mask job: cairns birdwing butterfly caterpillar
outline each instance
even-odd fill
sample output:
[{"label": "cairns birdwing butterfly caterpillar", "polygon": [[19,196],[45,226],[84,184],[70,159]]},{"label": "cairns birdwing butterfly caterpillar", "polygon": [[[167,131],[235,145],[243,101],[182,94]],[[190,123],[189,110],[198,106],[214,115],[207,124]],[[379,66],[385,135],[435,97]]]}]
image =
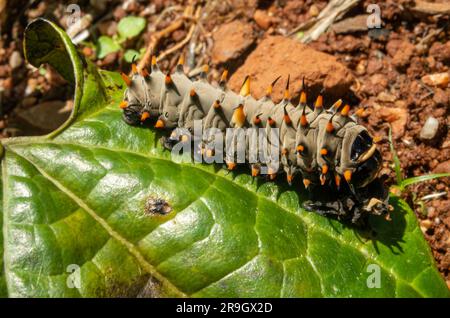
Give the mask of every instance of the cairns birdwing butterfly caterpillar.
[{"label": "cairns birdwing butterfly caterpillar", "polygon": [[249,165],[253,177],[261,176],[263,169],[269,180],[274,180],[278,174],[285,174],[288,183],[291,185],[295,176],[301,176],[303,184],[310,194],[310,199],[302,204],[305,209],[326,215],[333,215],[340,219],[347,219],[356,224],[364,223],[368,215],[380,215],[389,216],[388,193],[378,175],[381,167],[382,159],[375,142],[365,127],[358,123],[356,114],[350,114],[350,106],[339,100],[325,110],[321,92],[313,105],[307,105],[306,88],[304,82],[298,105],[292,104],[289,93],[289,76],[286,83],[283,100],[275,105],[271,98],[272,90],[279,77],[269,84],[264,98],[257,100],[250,95],[250,77],[246,78],[238,95],[226,87],[227,71],[222,75],[219,85],[215,86],[208,83],[206,79],[207,69],[204,69],[197,80],[192,80],[184,74],[182,57],[173,73],[164,74],[159,68],[153,56],[150,70],[143,69],[138,71],[133,63],[131,76],[122,73],[122,77],[127,86],[120,106],[123,110],[123,120],[130,125],[138,125],[150,119],[155,119],[155,128],[173,131],[162,141],[165,147],[170,148],[179,142],[186,142],[194,139],[193,128],[195,122],[201,120],[204,129],[213,128],[222,133],[231,128],[246,132],[252,129],[277,129],[278,133],[275,137],[268,134],[264,137],[269,144],[279,144],[277,149],[281,164],[274,168],[269,161],[264,164],[250,160],[249,151],[256,148],[247,141],[236,146],[231,153],[222,151],[218,155],[216,140],[203,136],[198,149],[204,157],[222,156],[229,170],[235,169],[238,163],[235,155],[239,150],[244,152],[244,162]]}]

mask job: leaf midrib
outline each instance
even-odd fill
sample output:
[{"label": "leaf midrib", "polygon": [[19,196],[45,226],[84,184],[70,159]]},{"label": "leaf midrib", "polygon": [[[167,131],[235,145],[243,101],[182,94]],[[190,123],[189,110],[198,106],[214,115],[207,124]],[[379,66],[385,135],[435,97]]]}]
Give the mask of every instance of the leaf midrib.
[{"label": "leaf midrib", "polygon": [[[107,222],[97,215],[95,211],[88,207],[83,201],[53,178],[39,168],[33,161],[18,154],[11,148],[15,145],[23,145],[27,144],[26,140],[22,140],[18,143],[8,143],[5,147],[29,162],[41,173],[56,185],[62,191],[68,195],[83,208],[84,208],[80,203],[87,207],[96,217],[94,219],[97,221],[102,220],[106,226],[105,228],[109,233],[108,228],[116,234],[120,238],[119,242],[126,243],[125,245],[128,249],[130,246],[136,255],[132,253],[139,261],[143,261],[149,268],[155,274],[157,279],[161,278],[163,282],[167,282],[169,289],[172,285],[175,292],[182,294],[182,297],[189,297],[181,291],[172,283],[166,278],[158,272],[154,266],[147,262],[140,252],[135,248],[133,244],[121,236],[111,228]],[[114,151],[136,155],[145,158],[153,160],[168,161],[173,162],[166,158],[137,152],[124,149],[88,144],[70,142],[66,142],[44,139],[37,141],[35,138],[34,144],[38,143],[43,144],[54,144],[64,146],[72,146],[110,151]],[[300,214],[295,213],[272,199],[251,191],[240,183],[233,182],[236,185],[250,194],[255,196],[259,199],[263,199],[276,204],[281,209],[298,217],[307,227],[311,228],[311,224],[309,220]],[[383,270],[392,274],[397,281],[405,283],[423,297],[427,297],[421,291],[416,288],[412,281],[408,281],[399,276],[393,269],[388,267],[379,259],[375,260]],[[367,254],[354,244],[350,244],[342,239],[340,236],[332,236],[327,231],[322,228],[313,227],[330,238],[339,241],[342,245],[350,247],[367,259]],[[182,162],[176,164],[201,170],[215,177],[219,177],[228,182],[232,182],[223,175],[219,174],[215,174],[208,170],[201,168],[201,165]],[[416,275],[414,279],[430,267],[428,266]],[[359,247],[364,245],[359,244]],[[320,224],[315,224],[320,226]]]}]

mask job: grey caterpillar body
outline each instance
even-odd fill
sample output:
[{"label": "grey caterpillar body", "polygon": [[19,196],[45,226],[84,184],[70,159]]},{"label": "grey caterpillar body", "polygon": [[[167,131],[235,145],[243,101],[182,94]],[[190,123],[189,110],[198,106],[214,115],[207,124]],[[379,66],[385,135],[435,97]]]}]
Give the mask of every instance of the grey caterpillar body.
[{"label": "grey caterpillar body", "polygon": [[[303,180],[303,186],[309,190],[311,199],[303,204],[304,208],[322,214],[333,215],[341,219],[349,219],[354,223],[364,223],[369,214],[388,216],[388,194],[378,175],[382,163],[381,155],[366,128],[358,123],[355,115],[350,115],[350,107],[339,100],[326,110],[323,106],[323,98],[319,94],[312,108],[307,105],[306,92],[302,90],[299,105],[294,105],[290,102],[288,77],[283,101],[275,104],[270,97],[273,87],[279,78],[269,85],[265,97],[256,101],[250,94],[250,77],[246,78],[239,95],[226,87],[226,70],[218,86],[210,85],[206,79],[206,69],[202,72],[199,79],[193,81],[186,76],[181,61],[173,74],[163,74],[153,59],[150,73],[145,70],[138,71],[134,65],[131,77],[121,74],[127,86],[124,95],[124,99],[120,105],[123,110],[123,119],[127,124],[138,125],[149,119],[156,119],[155,128],[173,130],[164,140],[164,144],[168,149],[179,142],[190,142],[195,139],[194,128],[196,122],[201,121],[203,131],[227,132],[227,138],[218,143],[217,136],[213,133],[201,135],[199,145],[200,156],[207,158],[218,156],[223,158],[229,170],[233,170],[239,164],[238,153],[244,153],[244,161],[250,166],[252,177],[265,173],[271,181],[279,174],[284,173],[288,183],[292,184],[294,176],[300,175]],[[270,145],[278,145],[277,154],[280,159],[280,165],[273,165],[270,161],[260,162],[252,160],[251,149],[270,158],[272,153],[247,139],[242,143],[238,142],[238,132],[249,133],[252,129],[265,131],[265,142]],[[222,151],[223,143],[232,146],[230,151]],[[235,128],[228,139],[228,128]],[[270,129],[276,129],[277,135],[270,134]]]}]

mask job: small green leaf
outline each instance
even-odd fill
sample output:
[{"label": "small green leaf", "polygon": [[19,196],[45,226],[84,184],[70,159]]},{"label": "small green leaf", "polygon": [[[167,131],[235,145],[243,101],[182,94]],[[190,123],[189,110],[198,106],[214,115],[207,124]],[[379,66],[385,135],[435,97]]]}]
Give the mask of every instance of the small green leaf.
[{"label": "small green leaf", "polygon": [[132,16],[129,16],[122,18],[118,24],[118,31],[120,38],[127,39],[133,38],[140,34],[145,28],[146,24],[146,20],[145,19],[141,17]]},{"label": "small green leaf", "polygon": [[[96,69],[90,61],[82,62],[68,36],[53,23],[40,19],[31,23],[27,29],[24,44],[28,61],[36,66],[48,62],[75,85],[74,110],[68,122],[52,134],[41,137],[26,137],[3,140],[1,205],[3,261],[0,279],[0,294],[15,297],[113,297],[121,296],[222,297],[449,297],[449,292],[435,265],[430,249],[419,228],[414,214],[405,202],[395,197],[390,202],[394,208],[391,222],[375,217],[369,219],[371,229],[377,234],[375,238],[365,231],[357,231],[338,221],[304,211],[300,206],[305,195],[283,183],[257,182],[248,174],[230,173],[211,165],[173,162],[170,153],[163,149],[159,142],[161,135],[151,129],[125,125],[118,105],[123,97],[124,84],[119,74]],[[165,200],[173,208],[169,214],[154,215],[145,206],[153,197]]]},{"label": "small green leaf", "polygon": [[98,40],[97,47],[97,54],[99,59],[101,59],[111,53],[117,52],[121,50],[121,46],[114,40],[110,37],[106,36],[100,36]]},{"label": "small green leaf", "polygon": [[389,136],[390,150],[393,157],[394,164],[394,168],[396,175],[396,179],[398,187],[399,186],[401,185],[403,179],[401,165],[399,158],[396,151],[394,147],[392,135],[392,129],[393,128],[389,127]]},{"label": "small green leaf", "polygon": [[137,60],[139,59],[141,55],[138,51],[131,49],[130,49],[126,51],[124,55],[124,59],[127,63],[131,63],[135,60]]}]

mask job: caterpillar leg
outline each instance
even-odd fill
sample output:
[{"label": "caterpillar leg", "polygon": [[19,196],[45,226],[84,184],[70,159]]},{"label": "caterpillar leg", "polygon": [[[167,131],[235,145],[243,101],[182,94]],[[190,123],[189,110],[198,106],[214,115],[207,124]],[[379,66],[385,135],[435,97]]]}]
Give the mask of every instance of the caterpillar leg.
[{"label": "caterpillar leg", "polygon": [[[388,221],[389,217],[390,206],[388,202],[388,194],[381,180],[377,178],[366,187],[354,189],[352,192],[348,189],[344,189],[338,194],[325,200],[323,196],[324,192],[322,187],[317,187],[310,190],[310,200],[304,202],[303,207],[308,211],[317,213],[322,215],[333,216],[339,219],[348,220],[357,225],[365,225],[368,215],[378,215],[385,216]],[[325,191],[325,193],[333,193],[333,191]]]}]

